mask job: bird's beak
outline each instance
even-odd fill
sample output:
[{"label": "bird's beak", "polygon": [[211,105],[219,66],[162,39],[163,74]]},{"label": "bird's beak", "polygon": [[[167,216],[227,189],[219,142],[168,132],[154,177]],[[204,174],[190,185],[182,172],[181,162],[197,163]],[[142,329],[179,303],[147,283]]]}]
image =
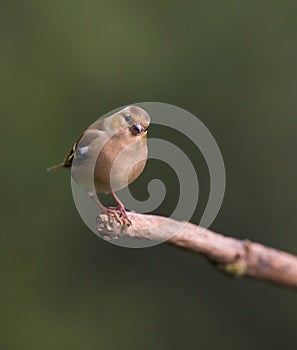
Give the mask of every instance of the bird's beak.
[{"label": "bird's beak", "polygon": [[134,128],[137,133],[141,133],[143,130],[143,128],[141,124],[136,124],[135,123]]},{"label": "bird's beak", "polygon": [[145,125],[141,124],[133,124],[129,129],[132,134],[135,135],[143,134],[147,134],[148,125],[146,123]]},{"label": "bird's beak", "polygon": [[131,128],[130,129],[130,130],[133,135],[137,135],[142,133],[144,129],[143,128],[141,124],[133,124]]}]

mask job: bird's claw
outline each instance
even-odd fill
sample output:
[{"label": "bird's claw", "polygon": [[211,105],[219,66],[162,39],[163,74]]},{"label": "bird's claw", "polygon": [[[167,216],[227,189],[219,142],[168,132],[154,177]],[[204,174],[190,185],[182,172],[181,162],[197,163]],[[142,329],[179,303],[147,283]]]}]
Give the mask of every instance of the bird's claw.
[{"label": "bird's claw", "polygon": [[105,208],[104,212],[109,216],[112,217],[114,217],[119,224],[125,226],[131,226],[132,224],[131,220],[129,218],[125,209],[124,207],[119,206],[117,207],[113,207]]}]

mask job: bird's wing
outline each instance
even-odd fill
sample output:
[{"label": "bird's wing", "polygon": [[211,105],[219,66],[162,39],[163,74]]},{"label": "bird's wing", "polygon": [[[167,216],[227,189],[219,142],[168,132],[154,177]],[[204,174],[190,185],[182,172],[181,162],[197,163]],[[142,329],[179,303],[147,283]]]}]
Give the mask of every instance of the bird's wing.
[{"label": "bird's wing", "polygon": [[52,166],[47,169],[49,171],[58,170],[64,168],[71,168],[74,157],[74,156],[81,162],[82,162],[88,158],[87,154],[89,147],[92,142],[100,137],[104,133],[100,130],[96,129],[87,129],[79,138],[73,145],[72,147],[66,155],[63,161],[59,164]]},{"label": "bird's wing", "polygon": [[70,151],[69,151],[64,160],[64,167],[71,167],[74,158],[81,163],[90,157],[88,155],[90,148],[91,145],[94,141],[103,136],[103,132],[97,129],[87,129],[75,143]]},{"label": "bird's wing", "polygon": [[[99,137],[104,137],[105,134],[104,129],[104,118],[100,118],[88,127],[88,128],[78,139],[73,145],[72,147],[66,155],[63,161],[46,169],[49,171],[53,171],[58,170],[64,168],[71,168],[74,156],[80,158],[82,162],[87,156],[88,146],[96,139]],[[77,153],[78,148],[78,144],[80,150],[82,154]]]}]

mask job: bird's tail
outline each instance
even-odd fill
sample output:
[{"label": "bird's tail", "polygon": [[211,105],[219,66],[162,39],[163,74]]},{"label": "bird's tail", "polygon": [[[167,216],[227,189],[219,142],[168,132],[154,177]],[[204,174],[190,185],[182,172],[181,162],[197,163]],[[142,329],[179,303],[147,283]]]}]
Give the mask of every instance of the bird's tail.
[{"label": "bird's tail", "polygon": [[61,170],[61,169],[69,167],[63,162],[49,167],[46,170],[50,172],[53,171]]},{"label": "bird's tail", "polygon": [[63,161],[63,162],[60,163],[52,166],[46,169],[48,171],[54,171],[59,170],[65,168],[71,168],[72,163],[74,156],[75,151],[77,146],[78,141],[77,141],[70,150],[65,157]]}]

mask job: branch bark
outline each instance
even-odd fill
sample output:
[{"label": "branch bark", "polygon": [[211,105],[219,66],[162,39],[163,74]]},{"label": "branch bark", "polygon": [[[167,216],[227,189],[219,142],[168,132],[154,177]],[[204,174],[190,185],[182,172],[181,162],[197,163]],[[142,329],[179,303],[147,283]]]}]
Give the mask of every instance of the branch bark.
[{"label": "branch bark", "polygon": [[191,223],[180,222],[169,218],[152,215],[147,215],[129,212],[129,217],[133,223],[130,227],[122,226],[113,218],[104,214],[99,214],[97,218],[97,224],[98,234],[105,239],[113,239],[121,237],[127,237],[158,242],[163,241],[171,245],[185,249],[203,255],[223,272],[238,277],[246,276],[272,283],[279,286],[295,289],[297,289],[297,257],[286,252],[267,247],[261,244],[252,242],[248,240],[241,240],[219,234],[207,229],[203,229]]}]

